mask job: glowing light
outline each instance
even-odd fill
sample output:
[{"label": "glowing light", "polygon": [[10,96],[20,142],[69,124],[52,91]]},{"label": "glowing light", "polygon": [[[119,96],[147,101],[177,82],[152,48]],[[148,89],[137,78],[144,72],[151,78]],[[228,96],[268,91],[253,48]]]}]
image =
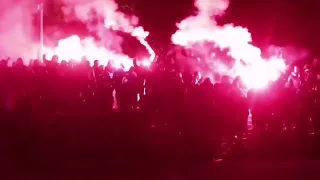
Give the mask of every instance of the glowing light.
[{"label": "glowing light", "polygon": [[[213,1],[201,0],[196,0],[195,5],[199,10],[197,15],[189,17],[177,24],[178,30],[172,35],[171,39],[174,44],[193,50],[201,54],[203,58],[197,58],[205,64],[205,68],[197,67],[201,74],[208,74],[204,69],[210,69],[216,73],[233,77],[240,76],[247,88],[264,88],[270,83],[268,82],[277,80],[286,68],[284,59],[277,57],[273,57],[268,60],[262,58],[260,49],[252,44],[252,39],[248,29],[231,24],[227,24],[223,26],[218,26],[217,23],[210,17],[221,15],[228,7],[230,3],[226,0],[217,0]],[[236,61],[231,68],[218,58],[209,53],[213,48],[217,48],[220,50],[228,50],[227,55]],[[213,44],[207,45],[206,42],[213,42]]]},{"label": "glowing light", "polygon": [[[138,18],[134,16],[129,16],[124,14],[118,10],[118,6],[114,1],[110,0],[103,1],[99,0],[93,0],[89,2],[79,2],[67,1],[66,3],[67,7],[74,7],[76,17],[88,24],[93,19],[89,14],[94,10],[99,18],[103,16],[104,20],[101,24],[95,25],[91,25],[90,28],[95,29],[98,33],[101,39],[106,39],[107,45],[97,44],[92,37],[81,39],[78,36],[74,35],[64,39],[59,40],[58,45],[52,48],[44,47],[44,54],[46,54],[49,59],[54,55],[58,55],[60,60],[68,60],[72,59],[78,61],[80,61],[83,56],[86,56],[92,65],[94,60],[99,60],[101,65],[107,65],[110,60],[116,68],[122,67],[126,70],[133,66],[133,59],[125,54],[121,53],[121,49],[122,37],[108,30],[117,30],[129,34],[134,37],[146,48],[150,55],[150,56],[146,61],[152,62],[155,58],[155,53],[149,44],[146,39],[150,32],[145,31],[142,26],[137,26],[138,22]],[[117,51],[112,50],[113,45],[117,47]]]}]

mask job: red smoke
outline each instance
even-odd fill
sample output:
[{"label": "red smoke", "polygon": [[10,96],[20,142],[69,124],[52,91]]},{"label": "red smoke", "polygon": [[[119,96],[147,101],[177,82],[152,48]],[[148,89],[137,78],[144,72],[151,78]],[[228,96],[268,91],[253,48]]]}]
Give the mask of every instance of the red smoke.
[{"label": "red smoke", "polygon": [[[112,0],[64,0],[63,13],[64,21],[81,21],[94,36],[85,38],[81,38],[75,35],[62,39],[58,40],[58,45],[55,47],[44,47],[44,53],[49,57],[55,54],[59,55],[60,60],[64,59],[67,60],[71,59],[76,60],[80,60],[82,56],[86,56],[88,60],[93,61],[97,59],[101,61],[105,66],[110,60],[117,66],[123,64],[127,70],[132,64],[132,58],[123,53],[122,45],[124,38],[115,32],[120,31],[130,35],[138,40],[146,48],[150,55],[140,61],[153,61],[155,57],[155,53],[149,45],[145,38],[150,34],[142,28],[144,27],[138,25],[139,21],[138,17],[126,15],[118,10],[118,5]],[[39,50],[40,44],[38,38],[34,36],[36,30],[33,25],[32,21],[34,14],[39,13],[37,6],[38,1],[34,0],[26,2],[22,1],[15,2],[15,6],[8,4],[5,5],[3,13],[0,19],[1,27],[6,27],[8,28],[0,32],[0,37],[2,41],[0,44],[0,51],[3,56],[10,56],[14,58],[21,57],[27,60],[36,58]],[[55,41],[54,37],[60,37],[61,31],[58,27],[51,29],[50,36],[45,36],[46,44],[55,44],[49,41]]]},{"label": "red smoke", "polygon": [[[266,86],[271,81],[275,81],[285,69],[286,65],[281,57],[273,56],[268,61],[262,58],[260,49],[251,44],[252,40],[251,35],[247,29],[240,26],[235,26],[232,24],[227,24],[219,27],[214,19],[215,17],[223,14],[229,5],[229,1],[225,0],[214,0],[210,1],[204,0],[196,0],[195,5],[198,9],[197,15],[188,17],[179,23],[177,25],[178,29],[172,36],[172,42],[177,45],[181,46],[192,51],[202,54],[202,57],[197,60],[204,62],[208,67],[202,73],[209,76],[207,69],[211,69],[213,73],[217,73],[233,77],[240,76],[248,88],[261,88]],[[226,56],[232,57],[235,61],[231,69],[219,55],[218,57],[216,52],[217,47],[221,51],[227,50]],[[200,47],[199,44],[203,44]]]}]

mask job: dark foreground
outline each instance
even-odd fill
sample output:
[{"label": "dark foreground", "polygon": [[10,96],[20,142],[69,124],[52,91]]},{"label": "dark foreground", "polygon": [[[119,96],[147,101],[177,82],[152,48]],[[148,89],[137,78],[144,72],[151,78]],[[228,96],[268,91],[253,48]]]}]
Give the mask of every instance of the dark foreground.
[{"label": "dark foreground", "polygon": [[[116,179],[172,179],[176,180],[183,179],[261,179],[315,179],[320,178],[320,160],[314,156],[309,156],[294,150],[295,146],[289,143],[278,147],[278,150],[268,154],[268,150],[262,151],[258,150],[256,143],[248,141],[241,152],[236,157],[227,157],[222,161],[216,161],[200,151],[191,151],[182,133],[176,132],[169,123],[164,126],[151,120],[143,120],[139,114],[130,114],[130,116],[109,115],[104,117],[91,115],[65,116],[56,114],[49,116],[37,117],[9,115],[1,120],[0,132],[1,142],[0,151],[1,179]],[[304,151],[308,152],[307,145]]]},{"label": "dark foreground", "polygon": [[[170,179],[174,180],[179,179],[259,179],[319,179],[320,162],[311,160],[270,161],[228,161],[217,163],[219,164],[214,163],[194,161],[187,164],[167,162],[166,164],[156,165],[152,164],[137,165],[137,162],[129,162],[125,166],[116,165],[110,168],[102,165],[106,163],[101,161],[98,157],[89,159],[83,157],[58,167],[51,164],[51,169],[44,170],[43,165],[39,165],[37,171],[29,171],[30,167],[26,167],[23,171],[14,169],[8,170],[8,163],[6,169],[3,169],[2,178],[19,179],[121,179],[125,180],[138,179]],[[45,165],[47,169],[50,165]]]}]

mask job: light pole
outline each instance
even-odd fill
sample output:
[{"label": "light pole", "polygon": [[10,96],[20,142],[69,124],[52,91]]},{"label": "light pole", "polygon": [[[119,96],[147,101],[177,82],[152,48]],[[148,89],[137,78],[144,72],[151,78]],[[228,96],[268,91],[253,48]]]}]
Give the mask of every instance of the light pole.
[{"label": "light pole", "polygon": [[43,2],[40,2],[38,5],[39,17],[40,15],[39,21],[40,42],[39,50],[38,59],[42,61],[43,49],[44,42],[43,29],[43,18],[44,14],[43,10],[44,12],[43,7]]}]

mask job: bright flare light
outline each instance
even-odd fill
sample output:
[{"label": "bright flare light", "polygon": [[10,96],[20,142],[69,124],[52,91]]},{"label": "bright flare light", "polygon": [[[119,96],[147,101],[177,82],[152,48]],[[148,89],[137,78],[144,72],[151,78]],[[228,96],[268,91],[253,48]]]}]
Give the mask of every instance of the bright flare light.
[{"label": "bright flare light", "polygon": [[286,68],[285,64],[283,59],[274,57],[269,60],[263,59],[261,55],[261,50],[257,47],[251,44],[252,40],[251,35],[247,29],[239,26],[235,26],[232,24],[227,24],[223,26],[218,26],[216,22],[211,17],[222,15],[229,6],[229,2],[226,0],[215,0],[211,1],[205,0],[196,0],[195,5],[199,10],[197,15],[189,17],[177,24],[178,30],[172,35],[171,39],[174,44],[188,48],[193,48],[198,52],[203,52],[207,66],[215,63],[208,63],[208,61],[216,61],[217,59],[208,55],[202,47],[194,46],[195,44],[199,44],[207,42],[214,42],[215,46],[221,49],[228,49],[228,55],[235,59],[236,61],[235,65],[226,72],[224,68],[219,70],[219,67],[228,67],[224,65],[216,65],[212,68],[216,72],[233,77],[240,76],[247,87],[248,88],[264,88],[270,83],[268,82],[277,80]]},{"label": "bright flare light", "polygon": [[[150,55],[148,59],[150,63],[155,60],[155,53],[146,40],[146,39],[150,32],[145,31],[142,26],[137,26],[138,18],[134,16],[128,16],[119,11],[118,10],[118,6],[114,1],[110,0],[75,1],[70,0],[66,0],[67,6],[75,9],[75,12],[78,18],[89,25],[92,20],[89,14],[94,9],[99,17],[104,17],[104,24],[93,25],[91,28],[98,32],[101,39],[105,39],[110,44],[116,44],[116,46],[121,48],[121,41],[117,41],[123,37],[116,37],[117,35],[111,32],[106,32],[109,30],[121,31],[129,34],[134,37],[146,48]],[[58,45],[53,48],[44,47],[44,53],[49,58],[54,55],[58,55],[60,60],[68,60],[73,59],[79,62],[84,55],[92,65],[94,60],[99,60],[102,65],[107,65],[110,59],[117,68],[123,66],[127,71],[133,64],[133,59],[122,53],[118,50],[117,52],[105,47],[106,46],[97,45],[93,38],[80,39],[78,36],[74,35],[67,38],[59,40]]]}]

